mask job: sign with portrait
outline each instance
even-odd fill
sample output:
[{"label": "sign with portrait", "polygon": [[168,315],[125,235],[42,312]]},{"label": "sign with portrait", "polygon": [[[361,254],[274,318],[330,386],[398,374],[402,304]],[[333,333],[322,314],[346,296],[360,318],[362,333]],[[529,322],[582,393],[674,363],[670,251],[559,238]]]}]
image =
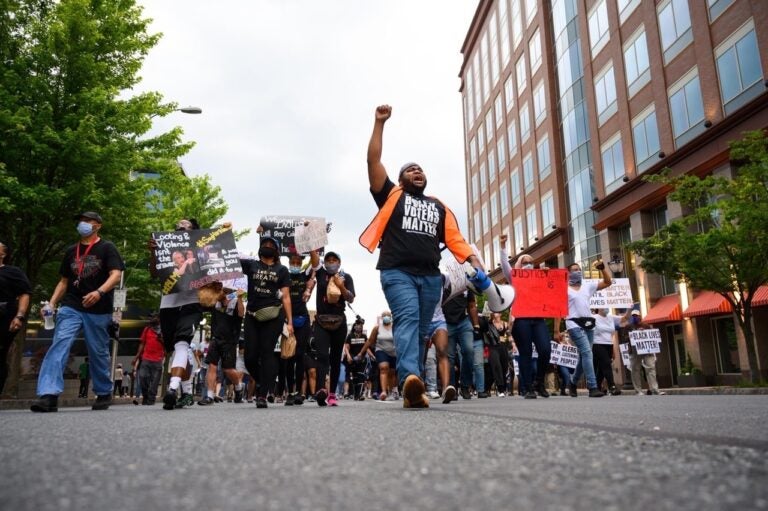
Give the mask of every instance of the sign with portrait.
[{"label": "sign with portrait", "polygon": [[162,282],[162,294],[166,295],[186,291],[195,290],[214,281],[224,281],[243,277],[234,237],[231,227],[221,227],[214,229],[206,229],[187,231],[168,231],[151,233],[157,246],[155,250],[156,270]]}]

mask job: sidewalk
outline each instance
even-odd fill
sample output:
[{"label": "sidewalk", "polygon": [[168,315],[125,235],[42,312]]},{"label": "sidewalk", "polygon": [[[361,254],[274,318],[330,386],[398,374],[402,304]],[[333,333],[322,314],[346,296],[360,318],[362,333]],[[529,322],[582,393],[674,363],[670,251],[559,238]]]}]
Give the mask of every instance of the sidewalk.
[{"label": "sidewalk", "polygon": [[[24,399],[2,398],[0,401],[0,411],[5,410],[15,410],[24,409],[28,410],[34,401],[33,399]],[[58,408],[77,407],[90,407],[96,400],[95,396],[88,398],[60,398],[58,404]],[[133,405],[133,398],[125,397],[113,397],[113,405]]]}]

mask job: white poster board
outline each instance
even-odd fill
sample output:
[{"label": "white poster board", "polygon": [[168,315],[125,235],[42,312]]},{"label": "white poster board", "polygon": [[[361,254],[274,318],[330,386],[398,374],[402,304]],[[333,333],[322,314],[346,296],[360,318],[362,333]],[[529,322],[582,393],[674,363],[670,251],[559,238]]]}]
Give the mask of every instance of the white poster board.
[{"label": "white poster board", "polygon": [[556,365],[560,365],[560,344],[554,341],[551,341],[550,363]]},{"label": "white poster board", "polygon": [[[630,285],[628,278],[617,278],[612,280],[613,284],[605,289],[596,292],[590,299],[590,308],[631,308],[634,302]],[[584,283],[592,282],[596,283],[602,281],[597,279],[584,279]]]},{"label": "white poster board", "polygon": [[[556,363],[558,365],[573,369],[577,366],[579,360],[579,356],[577,348],[568,344],[560,344],[552,342],[552,350],[550,356],[550,363]],[[559,362],[554,362],[553,358],[557,360]]]},{"label": "white poster board", "polygon": [[[443,285],[443,295],[442,302],[444,303],[467,290],[467,271],[473,267],[468,263],[459,263],[452,255],[441,260],[441,268],[440,270],[443,275],[444,280]],[[475,255],[485,267],[479,252],[473,243],[471,246]]]},{"label": "white poster board", "polygon": [[630,345],[625,343],[621,343],[623,344],[619,344],[622,362],[626,368],[631,369],[629,353],[629,349]]},{"label": "white poster board", "polygon": [[297,252],[301,254],[324,247],[328,244],[327,225],[325,218],[311,219],[307,225],[299,225],[295,227],[294,239]]},{"label": "white poster board", "polygon": [[651,354],[660,353],[661,334],[659,329],[641,329],[628,332],[630,342],[635,348],[638,355]]}]

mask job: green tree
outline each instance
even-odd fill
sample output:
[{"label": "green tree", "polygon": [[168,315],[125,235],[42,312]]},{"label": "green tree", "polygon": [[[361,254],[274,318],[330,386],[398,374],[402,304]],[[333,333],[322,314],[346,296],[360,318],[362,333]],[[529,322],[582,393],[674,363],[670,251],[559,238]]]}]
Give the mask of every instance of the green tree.
[{"label": "green tree", "polygon": [[147,232],[155,216],[146,206],[149,182],[131,178],[132,170],[147,168],[159,161],[173,162],[189,151],[193,144],[181,142],[181,128],[149,137],[153,117],[166,115],[177,108],[174,103],[164,103],[160,93],[149,92],[126,97],[126,92],[138,83],[142,61],[161,36],[147,34],[149,20],[141,17],[141,9],[131,0],[0,0],[0,61],[0,191],[0,238],[14,250],[14,263],[22,267],[36,286],[36,298],[49,294],[56,279],[56,269],[66,246],[77,240],[72,215],[84,210],[97,210],[105,217],[104,235],[118,244],[129,264],[139,256],[131,252],[146,247]]},{"label": "green tree", "polygon": [[682,217],[673,221],[650,237],[630,244],[629,248],[642,257],[641,267],[649,272],[666,275],[677,280],[683,279],[694,288],[713,291],[724,297],[732,306],[736,323],[744,334],[749,364],[750,381],[757,383],[760,379],[755,344],[752,304],[754,292],[768,282],[768,139],[763,132],[747,133],[743,140],[732,142],[729,155],[735,171],[733,178],[710,176],[702,178],[695,176],[670,177],[666,174],[647,177],[649,181],[673,187],[670,197],[690,211]]}]

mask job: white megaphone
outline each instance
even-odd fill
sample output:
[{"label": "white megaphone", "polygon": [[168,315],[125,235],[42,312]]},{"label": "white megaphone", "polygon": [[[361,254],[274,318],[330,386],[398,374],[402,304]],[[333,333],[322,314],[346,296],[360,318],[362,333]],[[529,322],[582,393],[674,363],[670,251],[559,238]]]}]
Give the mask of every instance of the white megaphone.
[{"label": "white megaphone", "polygon": [[468,282],[468,287],[476,293],[485,295],[487,305],[492,312],[503,312],[511,307],[515,298],[515,289],[510,285],[499,285],[495,283],[481,270],[471,267],[466,271]]}]

